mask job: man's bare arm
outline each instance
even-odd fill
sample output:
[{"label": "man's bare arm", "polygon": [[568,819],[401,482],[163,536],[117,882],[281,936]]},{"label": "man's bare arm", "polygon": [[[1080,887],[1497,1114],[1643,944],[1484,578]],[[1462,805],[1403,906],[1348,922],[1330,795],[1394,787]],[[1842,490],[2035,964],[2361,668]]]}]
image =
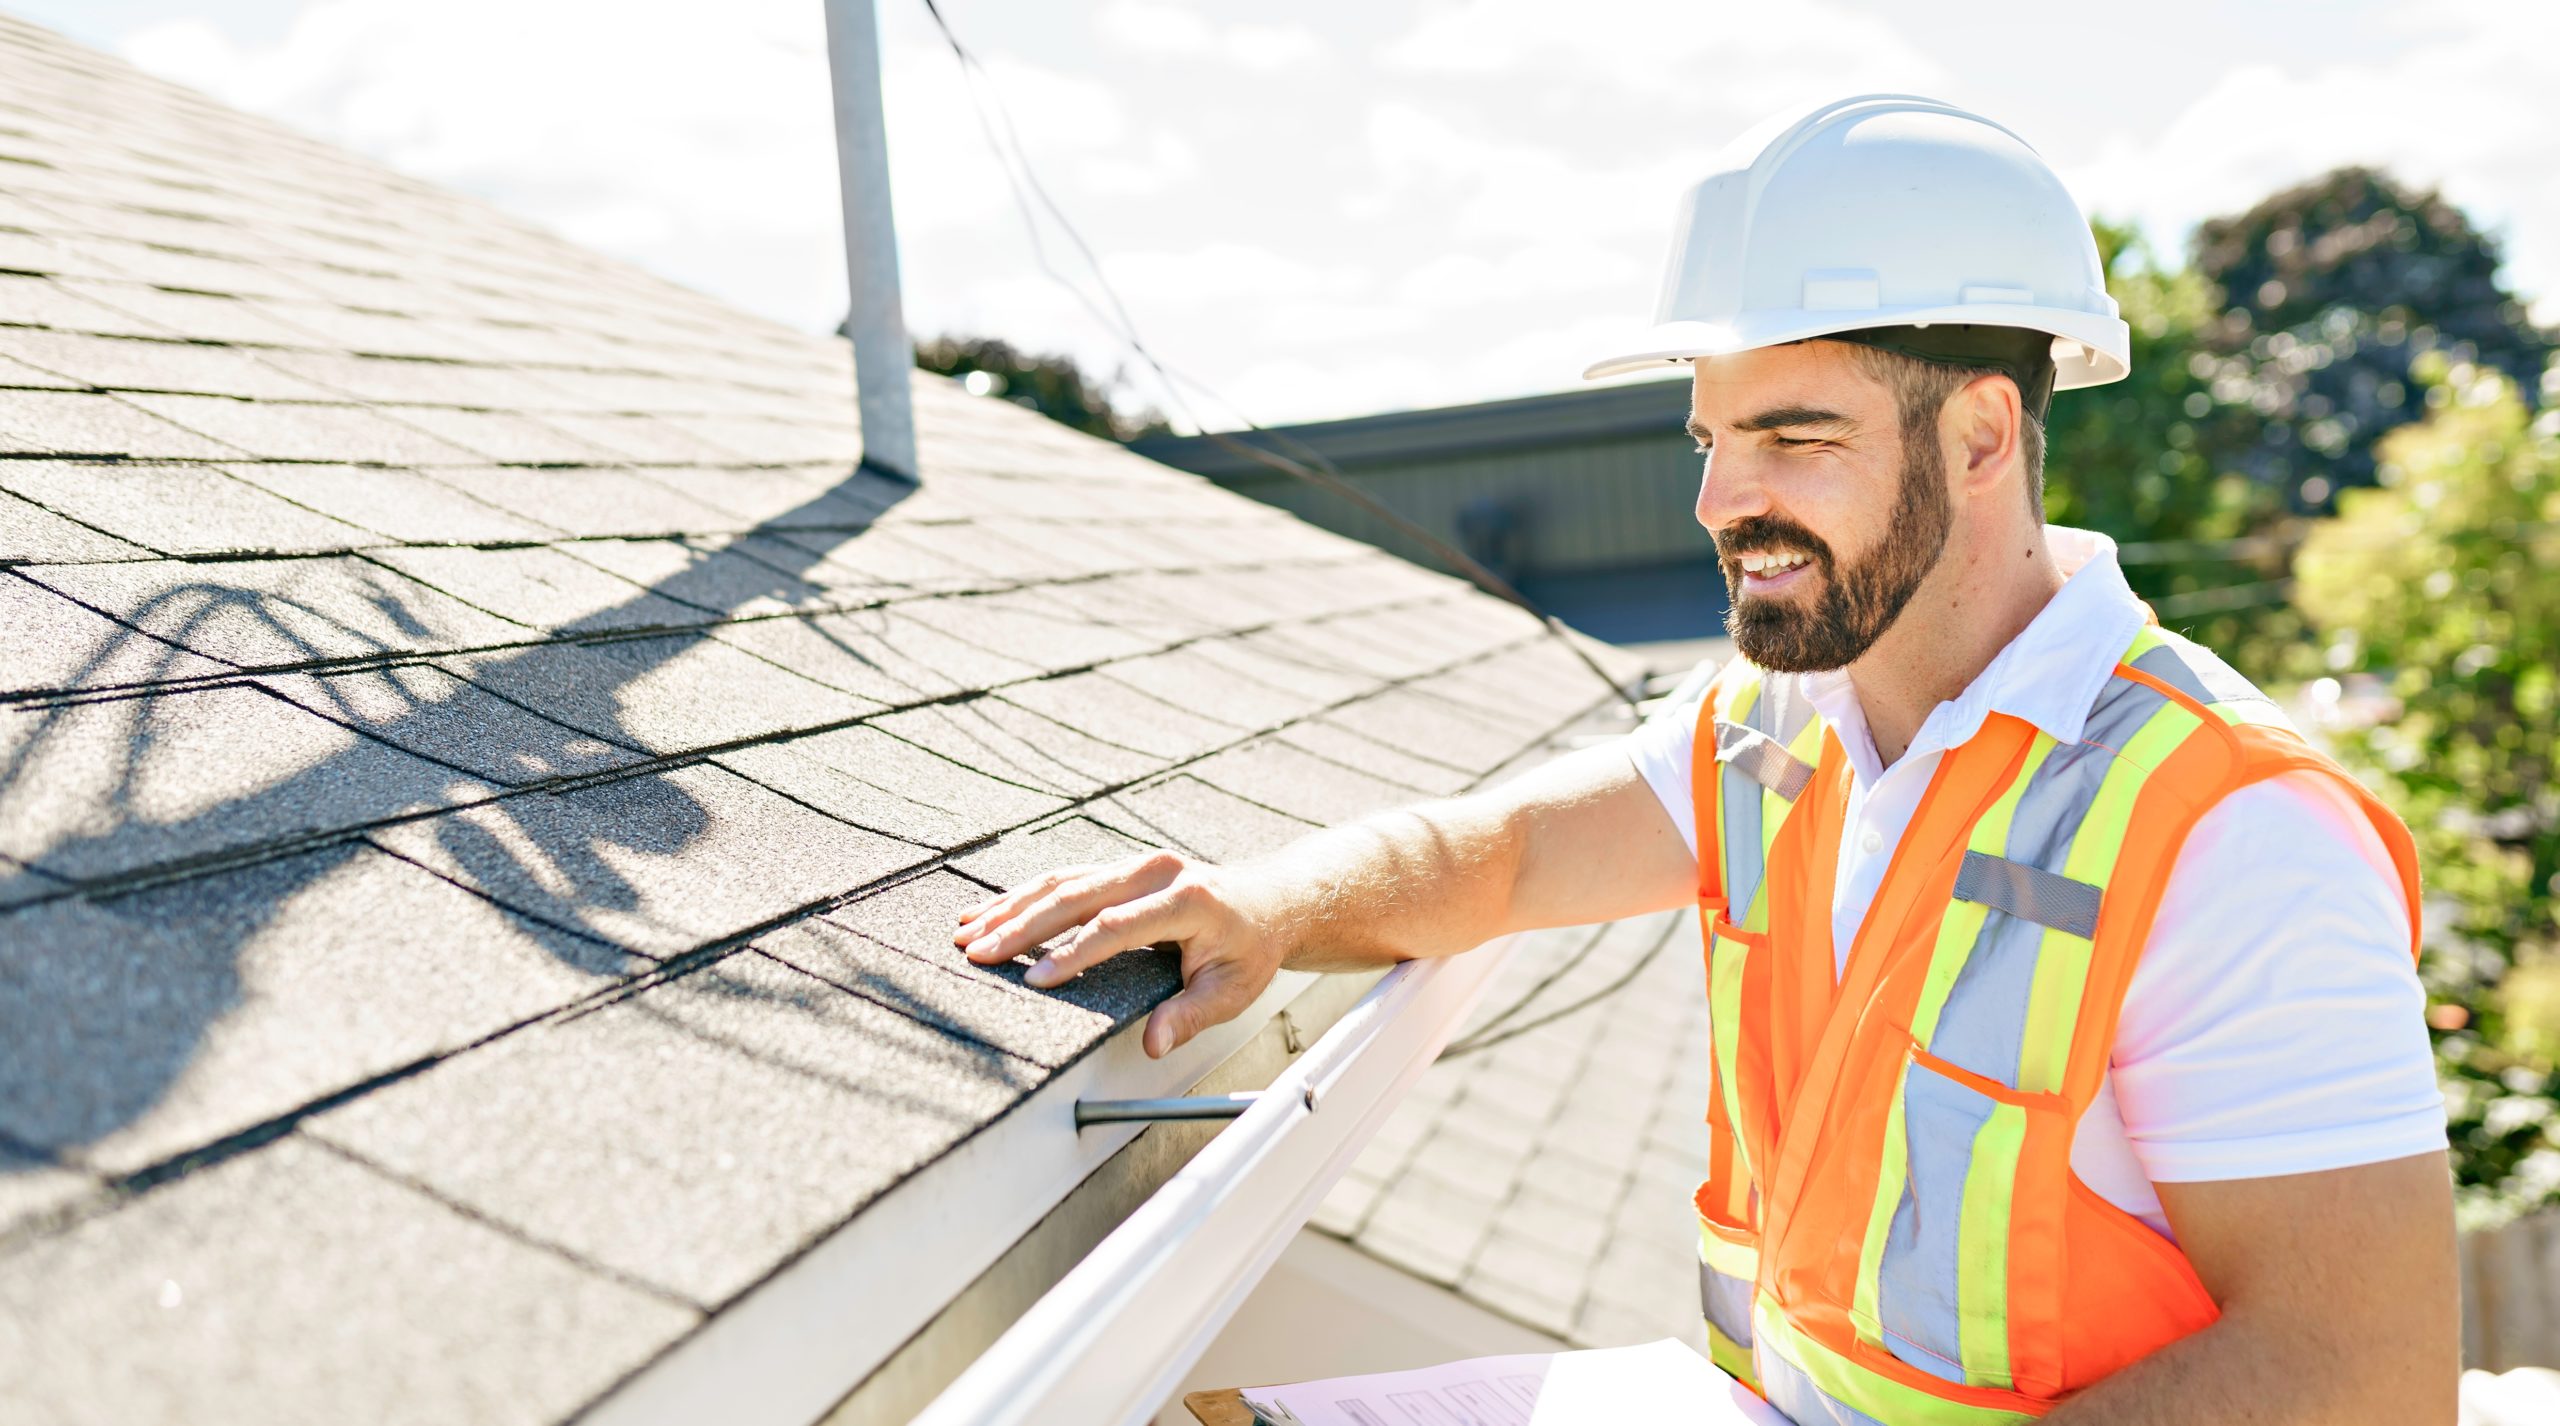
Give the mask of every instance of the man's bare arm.
[{"label": "man's bare arm", "polygon": [[2453,1426],[2459,1373],[2459,1290],[2449,1171],[2442,1151],[2370,1165],[2261,1179],[2158,1185],[2159,1196],[2181,1246],[2222,1311],[2218,1322],[2130,1365],[2070,1398],[2044,1419],[2049,1426],[2185,1426],[2203,1421],[2251,1426]]},{"label": "man's bare arm", "polygon": [[1460,952],[1513,930],[1603,921],[1683,904],[1694,896],[1694,862],[1674,824],[1620,747],[1612,743],[1569,755],[1492,790],[1389,811],[1308,835],[1269,855],[1226,867],[1161,852],[1106,865],[1064,868],[987,902],[962,922],[954,938],[973,962],[1000,964],[1074,927],[1081,930],[1026,973],[1033,986],[1053,985],[1125,950],[1166,942],[1180,945],[1185,991],[1156,1008],[1143,1035],[1146,1051],[1159,1058],[1207,1027],[1230,1019],[1258,996],[1278,969],[1353,970]]}]

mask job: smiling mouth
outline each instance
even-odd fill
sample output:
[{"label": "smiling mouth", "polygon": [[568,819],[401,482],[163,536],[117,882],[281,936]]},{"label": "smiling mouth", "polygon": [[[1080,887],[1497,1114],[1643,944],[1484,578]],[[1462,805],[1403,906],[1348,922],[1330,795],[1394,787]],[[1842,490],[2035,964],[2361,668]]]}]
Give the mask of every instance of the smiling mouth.
[{"label": "smiling mouth", "polygon": [[1746,576],[1774,578],[1809,563],[1812,557],[1803,551],[1761,551],[1742,554],[1736,558],[1736,563]]}]

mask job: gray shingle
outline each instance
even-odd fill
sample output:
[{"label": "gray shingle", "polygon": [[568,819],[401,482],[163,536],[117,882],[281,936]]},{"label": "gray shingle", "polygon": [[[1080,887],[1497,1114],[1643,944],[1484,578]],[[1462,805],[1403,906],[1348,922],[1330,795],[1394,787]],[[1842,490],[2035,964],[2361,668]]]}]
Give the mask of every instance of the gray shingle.
[{"label": "gray shingle", "polygon": [[1447,796],[1472,787],[1477,774],[1452,764],[1416,755],[1319,718],[1294,724],[1273,736],[1279,741],[1359,772],[1433,796]]},{"label": "gray shingle", "polygon": [[543,645],[456,658],[447,666],[467,679],[557,721],[609,740],[666,755],[847,722],[877,705],[822,685],[700,635],[671,635],[579,645]]},{"label": "gray shingle", "polygon": [[1007,889],[1062,866],[1094,864],[1119,860],[1157,846],[1079,816],[1068,818],[1041,828],[1010,834],[993,845],[952,859],[952,866],[971,877]]},{"label": "gray shingle", "polygon": [[317,1146],[291,1139],[202,1172],[0,1260],[0,1416],[49,1421],[253,1420],[287,1426],[350,1421],[536,1423],[561,1419],[699,1320],[696,1314],[522,1242]]},{"label": "gray shingle", "polygon": [[565,554],[699,609],[734,618],[753,618],[831,606],[838,602],[828,591],[773,564],[730,551],[728,536],[686,539],[608,540],[579,541],[562,547]]},{"label": "gray shingle", "polygon": [[104,1185],[92,1175],[31,1154],[0,1140],[0,1235],[36,1215],[49,1213],[101,1191]]},{"label": "gray shingle", "polygon": [[673,601],[594,565],[549,547],[506,548],[432,547],[373,550],[369,557],[425,584],[481,609],[530,628],[572,634],[592,634],[635,629],[688,628],[707,622],[701,610]]},{"label": "gray shingle", "polygon": [[917,619],[904,604],[830,615],[760,620],[725,626],[714,637],[826,685],[886,705],[899,705],[1033,676],[1038,670],[948,635]]},{"label": "gray shingle", "polygon": [[[85,384],[61,377],[6,356],[0,356],[0,387],[70,390],[85,389]],[[29,329],[0,328],[0,337]]]},{"label": "gray shingle", "polygon": [[525,786],[561,778],[586,776],[634,764],[644,755],[536,715],[430,665],[409,664],[332,675],[269,674],[257,681],[303,708],[360,730],[394,746],[507,786]]},{"label": "gray shingle", "polygon": [[628,470],[610,467],[563,469],[470,465],[435,469],[433,478],[490,505],[582,537],[651,536],[723,532],[737,527],[737,520]]},{"label": "gray shingle", "polygon": [[0,487],[76,520],[162,553],[183,556],[237,553],[301,553],[349,549],[372,541],[364,531],[293,505],[208,465],[108,462],[0,461]]},{"label": "gray shingle", "polygon": [[15,325],[90,333],[161,337],[178,336],[168,327],[98,303],[48,278],[0,274],[0,319]]},{"label": "gray shingle", "polygon": [[1056,606],[1043,589],[918,601],[909,608],[914,619],[997,656],[1046,672],[1077,668],[1152,651],[1161,644]]},{"label": "gray shingle", "polygon": [[27,567],[25,573],[39,582],[169,641],[242,667],[282,668],[319,660],[484,647],[531,638],[529,630],[496,618],[380,566],[350,557],[193,563],[161,561],[103,565]]},{"label": "gray shingle", "polygon": [[1000,698],[1101,741],[1167,762],[1191,758],[1237,740],[1254,727],[1210,719],[1097,672],[1077,674],[1009,687]]},{"label": "gray shingle", "polygon": [[18,1052],[0,1060],[0,1131],[110,1173],[126,1173],[217,1141],[377,1076],[475,1042],[645,967],[646,963],[585,938],[521,919],[411,864],[356,842],[101,901],[69,897],[18,910],[0,920],[0,970],[14,990],[0,1005],[0,1028]]},{"label": "gray shingle", "polygon": [[0,764],[12,772],[0,795],[0,851],[67,879],[107,879],[173,861],[243,850],[495,793],[489,785],[360,736],[253,687],[221,686],[194,691],[58,705],[0,709]]},{"label": "gray shingle", "polygon": [[995,571],[921,547],[897,527],[873,527],[854,531],[795,527],[785,520],[769,528],[774,542],[815,555],[820,562],[812,567],[782,556],[783,567],[828,587],[863,589],[884,585],[945,591],[993,588],[1013,582],[1014,573]]},{"label": "gray shingle", "polygon": [[[986,887],[945,871],[911,881],[830,912],[821,918],[949,977],[1033,1000],[1044,1008],[1032,1020],[1011,1019],[1018,1007],[974,1000],[937,1001],[947,1013],[973,1015],[961,1025],[964,1032],[1044,1063],[1065,1064],[1112,1031],[1137,1019],[1182,988],[1178,954],[1148,948],[1134,949],[1113,957],[1060,986],[1037,990],[1022,983],[1028,957],[993,966],[974,965],[952,939],[958,920],[990,897]],[[1087,860],[1114,859],[1136,849],[1133,844],[1107,839],[1093,824],[1070,821],[1040,841],[1038,855]],[[848,957],[836,962],[838,974],[887,973],[882,963]],[[803,942],[795,949],[814,973],[826,975],[817,946]],[[898,982],[918,995],[938,982],[922,981],[899,968]]]},{"label": "gray shingle", "polygon": [[515,1035],[317,1119],[312,1131],[416,1180],[475,1212],[708,1305],[726,1300],[1043,1079],[1039,1068],[910,1020],[760,955],[746,953],[590,1014]]},{"label": "gray shingle", "polygon": [[0,908],[16,906],[31,901],[62,894],[69,889],[69,884],[25,864],[15,858],[0,854]]},{"label": "gray shingle", "polygon": [[699,765],[558,793],[534,793],[375,833],[378,842],[526,914],[655,956],[679,954],[782,918],[927,859],[928,850],[855,829],[714,767]]},{"label": "gray shingle", "polygon": [[1166,768],[1168,758],[1091,738],[1040,714],[991,696],[929,707],[873,719],[873,726],[1012,781],[1081,798],[1106,788],[1131,784]]},{"label": "gray shingle", "polygon": [[952,848],[1002,828],[1029,822],[1065,806],[1063,798],[1000,781],[866,725],[761,745],[722,754],[716,761],[748,778],[847,821],[930,846]]},{"label": "gray shingle", "polygon": [[1290,744],[1277,735],[1216,755],[1190,767],[1189,772],[1201,782],[1319,826],[1341,823],[1375,811],[1423,800],[1423,791],[1348,768]]},{"label": "gray shingle", "polygon": [[24,451],[68,455],[114,456],[135,459],[217,459],[240,454],[239,449],[182,428],[130,404],[128,398],[73,392],[0,389],[0,439]]},{"label": "gray shingle", "polygon": [[545,415],[548,422],[561,431],[613,455],[616,463],[681,466],[741,462],[741,455],[655,414],[610,414],[557,412]]},{"label": "gray shingle", "polygon": [[[897,951],[830,918],[813,917],[764,934],[755,943],[762,952],[906,1017],[1053,1069],[1071,1062],[1111,1031],[1111,1017],[1019,984],[1020,967],[1008,967],[1009,975],[965,964],[965,957],[950,956],[951,965]],[[946,878],[982,898],[986,889],[957,877]],[[905,883],[900,889],[947,876]]]},{"label": "gray shingle", "polygon": [[395,541],[414,544],[476,544],[543,540],[561,532],[491,507],[419,473],[392,467],[324,464],[234,462],[224,467],[241,479],[292,502]]},{"label": "gray shingle", "polygon": [[714,465],[650,469],[646,477],[733,517],[739,527],[769,525],[812,528],[861,529],[912,493],[912,487],[865,470],[850,472],[843,465],[726,468]]},{"label": "gray shingle", "polygon": [[1089,815],[1136,835],[1168,843],[1217,862],[1231,862],[1271,852],[1315,829],[1315,824],[1264,808],[1187,775],[1178,775],[1115,795],[1089,809]]},{"label": "gray shingle", "polygon": [[[0,494],[0,564],[28,562],[58,562],[147,558],[150,552],[14,496]],[[9,463],[0,463],[0,479],[6,476]]]},{"label": "gray shingle", "polygon": [[0,572],[0,695],[124,686],[225,673],[225,667],[125,627],[77,605],[57,593]]},{"label": "gray shingle", "polygon": [[65,279],[59,285],[76,295],[169,332],[181,333],[194,340],[265,345],[329,345],[313,341],[311,334],[280,321],[258,302],[213,295],[165,290],[138,284]]},{"label": "gray shingle", "polygon": [[1543,740],[1547,727],[1513,720],[1498,725],[1471,709],[1407,688],[1395,688],[1328,712],[1324,720],[1396,749],[1428,749],[1428,758],[1480,774],[1488,772]]},{"label": "gray shingle", "polygon": [[510,410],[542,403],[549,384],[539,375],[511,369],[438,361],[355,356],[339,352],[277,351],[260,354],[267,365],[292,374],[317,398]]},{"label": "gray shingle", "polygon": [[0,328],[0,352],[88,387],[132,391],[170,392],[259,399],[330,399],[330,391],[279,369],[257,351],[198,343],[96,336],[25,328]]},{"label": "gray shingle", "polygon": [[422,430],[453,445],[502,464],[592,465],[617,460],[616,453],[586,442],[542,420],[508,412],[457,410],[445,406],[376,406],[385,417]]},{"label": "gray shingle", "polygon": [[[191,456],[252,455],[263,459],[420,466],[470,464],[481,457],[357,406],[242,401],[208,396],[138,394],[124,398],[175,425],[227,444],[221,447],[177,453]],[[0,408],[0,428],[14,424],[5,408]]]}]

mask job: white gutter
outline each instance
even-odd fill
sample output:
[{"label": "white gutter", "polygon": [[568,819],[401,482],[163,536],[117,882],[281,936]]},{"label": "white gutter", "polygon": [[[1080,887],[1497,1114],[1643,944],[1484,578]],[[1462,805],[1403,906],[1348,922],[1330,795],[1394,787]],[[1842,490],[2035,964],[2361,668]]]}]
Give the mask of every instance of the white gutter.
[{"label": "white gutter", "polygon": [[1135,1139],[1146,1126],[1127,1123],[1074,1128],[1076,1100],[1179,1095],[1237,1051],[1319,978],[1308,972],[1282,971],[1249,1008],[1156,1061],[1141,1049],[1142,1019],[1132,1023],[997,1120],[894,1188],[582,1412],[581,1426],[688,1426],[710,1420],[729,1426],[802,1426],[821,1417],[1057,1205],[1063,1195]]},{"label": "white gutter", "polygon": [[915,1426],[1027,1426],[1031,1423],[1141,1423],[1154,1415],[1415,1079],[1427,1068],[1476,1002],[1511,943],[1507,937],[1462,955],[1399,964],[1224,1130],[1027,1312],[916,1420]]}]

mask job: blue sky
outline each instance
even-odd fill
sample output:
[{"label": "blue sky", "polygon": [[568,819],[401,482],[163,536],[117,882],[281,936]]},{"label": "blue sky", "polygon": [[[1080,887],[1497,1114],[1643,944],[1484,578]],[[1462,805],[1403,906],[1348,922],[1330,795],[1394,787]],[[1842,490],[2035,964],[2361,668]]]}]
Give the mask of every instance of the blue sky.
[{"label": "blue sky", "polygon": [[[1648,308],[1677,191],[1725,138],[1768,110],[1849,92],[1916,89],[1981,109],[2035,142],[2091,211],[2133,220],[2174,248],[2194,222],[2344,161],[2374,162],[2445,191],[2506,238],[2512,279],[2546,321],[2560,321],[2560,184],[2560,6],[2509,0],[2218,0],[2111,6],[1670,0],[1305,0],[1287,5],[1171,0],[945,0],[945,13],[990,63],[1046,183],[1091,240],[1153,346],[1262,421],[1300,419],[1568,388],[1592,345]],[[425,178],[478,194],[593,246],[803,328],[832,325],[844,298],[819,0],[229,0],[0,0],[0,7]],[[1111,371],[1123,357],[1074,297],[1040,276],[951,62],[926,27],[921,0],[880,0],[908,311],[917,330],[997,334]]]}]

